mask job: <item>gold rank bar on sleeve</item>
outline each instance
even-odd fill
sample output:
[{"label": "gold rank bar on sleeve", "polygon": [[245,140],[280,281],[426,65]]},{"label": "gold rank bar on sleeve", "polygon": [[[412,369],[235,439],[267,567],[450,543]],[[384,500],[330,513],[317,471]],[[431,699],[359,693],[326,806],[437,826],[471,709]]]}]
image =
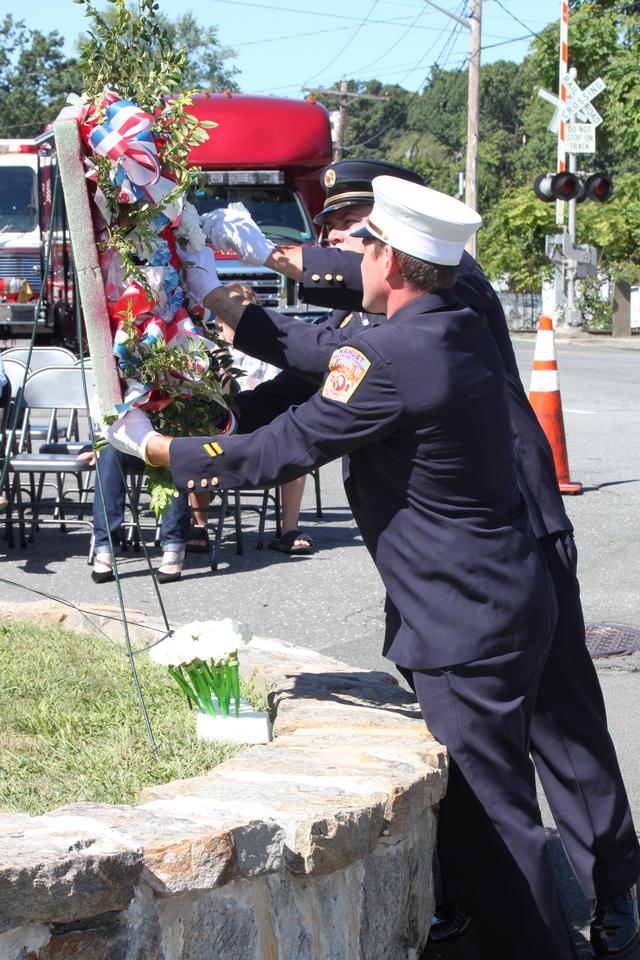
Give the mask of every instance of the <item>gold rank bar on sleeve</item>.
[{"label": "gold rank bar on sleeve", "polygon": [[217,441],[203,443],[203,449],[210,457],[215,458],[223,453],[223,449]]}]

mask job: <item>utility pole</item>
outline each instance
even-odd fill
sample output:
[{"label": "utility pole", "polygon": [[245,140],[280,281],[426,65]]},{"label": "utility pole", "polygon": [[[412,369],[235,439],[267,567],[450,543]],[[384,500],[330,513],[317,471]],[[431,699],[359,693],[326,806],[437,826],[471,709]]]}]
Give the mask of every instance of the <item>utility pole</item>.
[{"label": "utility pole", "polygon": [[[468,107],[465,200],[466,204],[476,211],[478,207],[477,172],[477,162],[479,138],[480,80],[481,40],[481,6],[482,0],[472,0],[472,8],[470,20],[471,44],[468,74]],[[474,258],[476,254],[476,237],[475,232],[466,245],[467,250]]]},{"label": "utility pole", "polygon": [[334,147],[334,154],[333,158],[334,162],[342,160],[343,153],[344,135],[346,117],[346,113],[348,101],[347,96],[347,80],[342,80],[340,86],[340,91],[339,112],[336,133],[336,141]]},{"label": "utility pole", "polygon": [[340,98],[339,103],[339,114],[334,149],[333,161],[336,162],[343,159],[343,150],[347,108],[350,101],[354,99],[362,99],[372,101],[387,101],[389,97],[356,92],[347,90],[348,84],[346,80],[342,80],[339,89],[303,88],[304,91],[310,93],[316,97],[336,96]]},{"label": "utility pole", "polygon": [[[456,21],[469,30],[471,39],[468,78],[468,112],[465,187],[465,203],[477,211],[477,161],[479,141],[480,72],[481,58],[481,20],[482,0],[471,0],[471,15],[469,20],[447,10],[431,0],[424,0],[424,2]],[[467,243],[466,249],[474,258],[476,253],[476,235],[474,234]]]}]

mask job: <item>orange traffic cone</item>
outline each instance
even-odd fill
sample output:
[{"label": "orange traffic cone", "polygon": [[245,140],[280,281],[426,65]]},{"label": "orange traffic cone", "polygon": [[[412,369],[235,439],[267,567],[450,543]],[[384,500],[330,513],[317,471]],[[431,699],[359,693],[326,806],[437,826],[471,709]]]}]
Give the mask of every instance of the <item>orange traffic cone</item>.
[{"label": "orange traffic cone", "polygon": [[554,341],[553,325],[550,317],[541,316],[538,326],[529,396],[529,400],[546,435],[552,450],[560,491],[564,494],[580,494],[582,490],[582,483],[570,481],[569,466],[559,384],[558,372]]}]

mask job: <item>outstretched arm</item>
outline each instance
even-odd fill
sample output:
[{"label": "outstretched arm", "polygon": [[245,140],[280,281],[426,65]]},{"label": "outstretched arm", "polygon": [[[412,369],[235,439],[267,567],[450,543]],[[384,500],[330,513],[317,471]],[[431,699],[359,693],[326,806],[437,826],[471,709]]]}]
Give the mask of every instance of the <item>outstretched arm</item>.
[{"label": "outstretched arm", "polygon": [[143,412],[135,409],[133,419],[129,413],[115,424],[104,428],[107,437],[117,448],[144,458],[152,465],[170,467],[176,486],[189,490],[226,489],[246,486],[259,488],[289,481],[308,472],[314,468],[380,439],[393,430],[402,413],[402,399],[389,376],[386,362],[364,342],[355,341],[337,350],[331,358],[330,372],[322,391],[317,393],[301,406],[288,410],[271,423],[248,435],[206,437],[172,438],[155,433]]}]

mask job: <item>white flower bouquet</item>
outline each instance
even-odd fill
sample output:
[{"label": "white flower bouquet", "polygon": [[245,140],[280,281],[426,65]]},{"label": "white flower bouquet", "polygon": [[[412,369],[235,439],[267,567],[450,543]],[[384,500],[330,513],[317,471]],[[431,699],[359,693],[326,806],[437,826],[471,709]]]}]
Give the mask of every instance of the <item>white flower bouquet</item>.
[{"label": "white flower bouquet", "polygon": [[228,717],[232,698],[234,702],[234,713],[238,718],[240,709],[240,693],[238,651],[250,641],[252,633],[248,625],[226,618],[218,621],[192,622],[182,627],[150,650],[150,657],[156,662],[167,666],[170,673],[192,704],[203,713],[215,718],[219,711],[224,718]]}]

